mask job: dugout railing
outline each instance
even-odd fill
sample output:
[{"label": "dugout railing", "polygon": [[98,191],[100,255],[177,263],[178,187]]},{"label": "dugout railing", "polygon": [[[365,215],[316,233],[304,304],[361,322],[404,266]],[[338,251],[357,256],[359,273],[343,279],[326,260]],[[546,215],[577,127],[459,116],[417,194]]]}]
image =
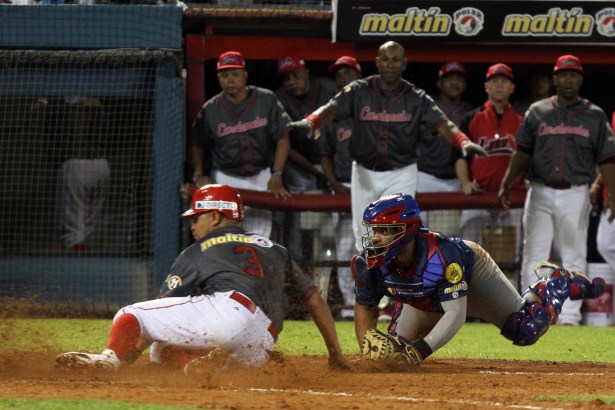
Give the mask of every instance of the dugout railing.
[{"label": "dugout railing", "polygon": [[[336,246],[342,236],[354,238],[349,225],[338,224],[339,212],[350,216],[350,195],[316,194],[295,194],[286,199],[277,199],[272,193],[240,189],[244,205],[274,211],[274,230],[272,234],[273,239],[290,248],[290,244],[286,243],[282,225],[283,218],[276,217],[276,213],[295,212],[300,214],[303,251],[300,265],[312,274],[325,298],[331,289],[336,290],[336,269],[350,265],[349,253],[345,253],[345,257],[339,257]],[[516,288],[520,289],[520,234],[512,225],[486,226],[480,226],[484,236],[479,241],[491,255]],[[476,209],[503,210],[495,192],[485,192],[473,195],[466,195],[461,192],[451,193],[441,193],[420,193],[416,195],[422,213],[432,215],[434,211],[443,211],[440,217],[446,218],[458,211]],[[512,192],[511,197],[511,209],[520,210],[523,206],[525,199],[525,192]],[[189,227],[185,223],[184,245],[190,244]],[[186,206],[189,206],[189,195],[184,198]],[[190,185],[189,193],[194,191],[195,187]],[[459,222],[458,214],[453,226]],[[451,226],[449,222],[438,226]],[[446,234],[459,235],[459,231]],[[329,303],[336,303],[330,299]]]}]

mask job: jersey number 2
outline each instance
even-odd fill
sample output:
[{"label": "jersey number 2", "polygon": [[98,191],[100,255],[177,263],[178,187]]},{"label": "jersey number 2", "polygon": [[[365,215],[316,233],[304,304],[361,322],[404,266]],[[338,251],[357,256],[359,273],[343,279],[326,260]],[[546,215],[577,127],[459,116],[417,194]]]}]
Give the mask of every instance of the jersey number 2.
[{"label": "jersey number 2", "polygon": [[248,266],[243,270],[249,275],[259,277],[264,277],[264,273],[257,253],[254,248],[246,245],[241,245],[234,247],[234,253],[238,254],[243,253],[249,253],[247,260],[252,266]]}]

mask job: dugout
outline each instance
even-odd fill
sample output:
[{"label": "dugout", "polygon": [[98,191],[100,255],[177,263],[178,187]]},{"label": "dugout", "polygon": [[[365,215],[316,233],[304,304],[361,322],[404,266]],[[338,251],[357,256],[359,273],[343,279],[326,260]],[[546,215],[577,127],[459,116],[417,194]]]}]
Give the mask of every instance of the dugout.
[{"label": "dugout", "polygon": [[[184,92],[181,65],[182,48],[181,9],[173,6],[19,6],[3,5],[0,10],[0,206],[0,297],[17,298],[28,303],[27,309],[44,308],[48,311],[59,309],[66,314],[88,311],[112,313],[123,305],[153,297],[180,249],[178,216],[182,209],[178,186],[182,181],[184,114]],[[74,227],[82,237],[75,245],[63,241]],[[102,203],[97,211],[92,202]]]},{"label": "dugout", "polygon": [[[389,39],[404,44],[409,64],[404,77],[429,93],[436,95],[437,72],[443,62],[458,61],[464,64],[469,75],[465,98],[477,106],[486,100],[483,84],[487,67],[499,61],[511,65],[515,74],[516,91],[511,100],[524,98],[528,93],[527,85],[534,71],[551,71],[557,56],[572,53],[581,59],[585,72],[585,80],[581,95],[603,108],[608,115],[615,110],[615,104],[608,90],[615,90],[615,78],[612,74],[615,63],[615,30],[609,17],[615,14],[615,9],[602,2],[590,1],[580,3],[544,1],[441,1],[436,8],[431,1],[417,0],[411,3],[392,0],[376,2],[361,0],[337,0],[333,10],[211,8],[194,6],[184,12],[184,21],[187,79],[187,112],[189,125],[204,101],[220,91],[215,74],[215,62],[221,53],[231,50],[242,52],[246,60],[250,84],[275,89],[281,84],[276,75],[276,59],[288,55],[304,58],[313,75],[330,76],[326,68],[341,55],[351,55],[359,59],[365,76],[376,72],[374,61],[378,46]],[[364,33],[361,24],[370,15],[386,15],[391,19],[408,14],[408,10],[450,16],[450,26],[447,33],[416,33],[417,29]],[[505,23],[515,16],[531,16],[530,27],[539,26],[541,19],[567,18],[572,24],[587,16],[588,23],[558,32],[556,28],[539,32],[535,28],[515,33],[505,33]],[[463,36],[459,34],[464,16],[485,28],[479,33]]]}]

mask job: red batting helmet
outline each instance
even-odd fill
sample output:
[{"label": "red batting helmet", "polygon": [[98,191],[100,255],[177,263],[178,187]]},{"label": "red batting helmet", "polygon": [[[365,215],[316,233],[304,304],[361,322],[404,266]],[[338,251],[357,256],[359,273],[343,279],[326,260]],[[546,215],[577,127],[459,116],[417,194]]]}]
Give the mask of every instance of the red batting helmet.
[{"label": "red batting helmet", "polygon": [[243,202],[239,193],[233,188],[227,185],[212,184],[201,187],[193,195],[191,208],[183,213],[180,217],[189,218],[200,213],[216,211],[222,213],[229,219],[242,221],[244,218]]}]

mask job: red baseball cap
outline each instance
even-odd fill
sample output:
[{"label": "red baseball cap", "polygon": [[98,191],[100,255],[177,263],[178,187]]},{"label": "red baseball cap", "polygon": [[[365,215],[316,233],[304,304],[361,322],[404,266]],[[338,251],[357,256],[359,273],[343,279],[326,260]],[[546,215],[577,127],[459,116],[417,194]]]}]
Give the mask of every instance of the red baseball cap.
[{"label": "red baseball cap", "polygon": [[297,71],[301,69],[306,68],[305,61],[296,57],[291,56],[287,56],[278,60],[278,75],[280,75]]},{"label": "red baseball cap", "polygon": [[356,58],[349,56],[342,56],[337,59],[334,64],[329,67],[329,70],[332,74],[336,70],[342,67],[348,67],[356,71],[361,75],[361,67]]},{"label": "red baseball cap", "polygon": [[553,69],[553,75],[561,71],[568,70],[576,71],[583,74],[583,69],[581,64],[580,59],[573,55],[563,55],[558,58],[555,65]]},{"label": "red baseball cap", "polygon": [[457,62],[449,62],[442,64],[442,65],[438,73],[438,78],[441,79],[445,76],[452,73],[457,73],[461,74],[465,77],[467,77],[467,73],[464,67],[461,63]]},{"label": "red baseball cap", "polygon": [[241,53],[234,51],[229,51],[220,55],[217,65],[217,70],[221,70],[237,68],[245,68],[245,61],[243,56]]},{"label": "red baseball cap", "polygon": [[489,68],[486,75],[486,81],[496,76],[500,75],[504,76],[508,78],[512,81],[514,81],[513,70],[508,66],[502,63],[498,63],[491,66]]}]

